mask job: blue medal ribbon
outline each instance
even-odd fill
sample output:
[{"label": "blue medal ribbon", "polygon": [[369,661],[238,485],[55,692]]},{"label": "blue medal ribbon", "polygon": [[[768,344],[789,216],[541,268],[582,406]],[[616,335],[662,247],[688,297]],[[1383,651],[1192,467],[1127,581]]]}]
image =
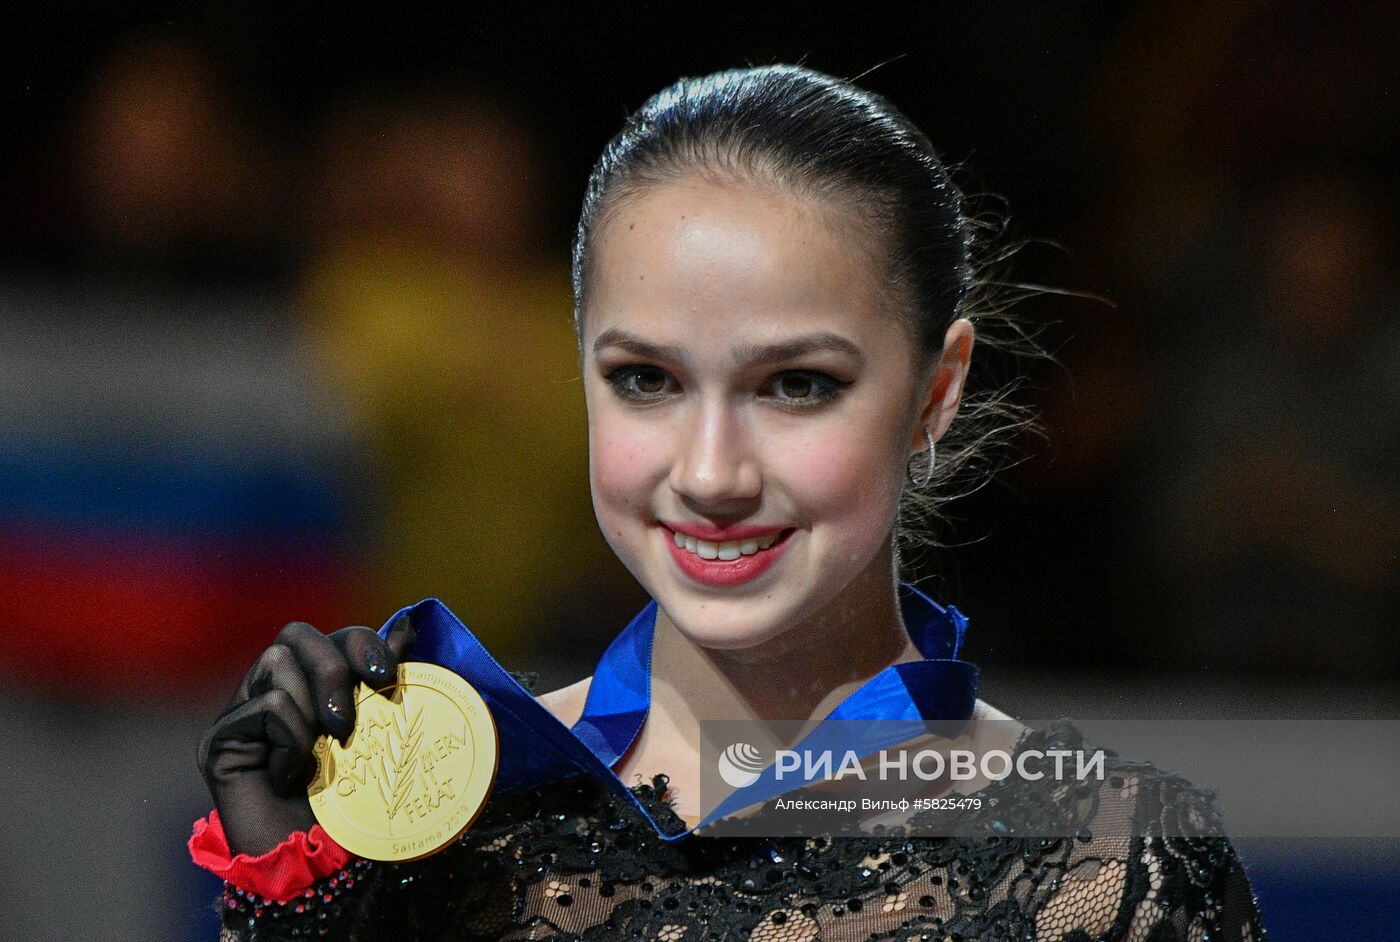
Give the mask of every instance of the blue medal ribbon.
[{"label": "blue medal ribbon", "polygon": [[[482,694],[492,712],[501,745],[496,790],[525,790],[582,772],[599,779],[643,817],[667,841],[679,840],[717,819],[802,785],[779,780],[772,764],[751,784],[732,793],[693,829],[671,834],[665,833],[613,769],[639,735],[649,712],[651,665],[657,603],[652,599],[613,640],[597,664],[581,718],[567,728],[504,669],[465,625],[439,599],[429,598],[395,612],[380,631],[382,637],[400,616],[408,613],[418,634],[411,658],[436,664],[458,673]],[[852,749],[860,758],[927,732],[927,723],[940,723],[940,735],[957,735],[970,720],[976,701],[977,667],[958,658],[968,621],[953,605],[941,606],[908,583],[899,584],[900,610],[914,645],[925,660],[889,665],[838,704],[794,749],[798,751],[832,749],[841,755]]]}]

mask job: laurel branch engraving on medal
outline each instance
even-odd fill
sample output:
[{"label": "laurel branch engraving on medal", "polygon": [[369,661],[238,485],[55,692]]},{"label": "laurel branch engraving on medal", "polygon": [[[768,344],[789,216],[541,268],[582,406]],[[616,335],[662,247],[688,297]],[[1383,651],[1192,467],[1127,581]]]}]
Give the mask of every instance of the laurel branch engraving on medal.
[{"label": "laurel branch engraving on medal", "polygon": [[395,714],[385,739],[385,749],[379,753],[380,774],[377,778],[380,794],[383,799],[388,819],[392,821],[403,805],[405,799],[412,793],[415,780],[414,772],[422,733],[421,727],[422,711],[421,707],[413,715],[405,732],[402,715]]},{"label": "laurel branch engraving on medal", "polygon": [[325,764],[325,784],[312,787],[313,795],[331,791],[340,799],[363,800],[355,796],[364,795],[377,804],[387,823],[405,817],[413,825],[433,816],[444,802],[456,801],[458,784],[451,760],[458,751],[466,748],[469,735],[467,728],[454,729],[424,712],[423,706],[408,712],[396,707],[372,701],[365,703],[354,735],[344,750],[327,743],[321,753],[336,752],[337,758]]}]

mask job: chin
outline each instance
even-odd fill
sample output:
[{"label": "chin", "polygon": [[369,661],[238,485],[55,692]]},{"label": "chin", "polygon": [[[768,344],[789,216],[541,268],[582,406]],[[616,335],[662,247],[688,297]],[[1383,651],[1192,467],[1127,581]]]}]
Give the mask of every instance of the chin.
[{"label": "chin", "polygon": [[697,645],[718,650],[741,650],[756,647],[782,635],[800,621],[815,602],[805,587],[787,586],[780,579],[765,587],[743,592],[724,590],[714,592],[671,583],[664,586],[662,594],[653,596],[679,631]]},{"label": "chin", "polygon": [[[782,624],[773,624],[764,619],[754,619],[751,602],[735,600],[735,603],[701,609],[697,603],[689,602],[670,608],[659,602],[679,632],[701,647],[719,650],[742,650],[757,646],[781,634],[783,630]],[[733,614],[717,612],[716,607],[723,609],[734,608]]]}]

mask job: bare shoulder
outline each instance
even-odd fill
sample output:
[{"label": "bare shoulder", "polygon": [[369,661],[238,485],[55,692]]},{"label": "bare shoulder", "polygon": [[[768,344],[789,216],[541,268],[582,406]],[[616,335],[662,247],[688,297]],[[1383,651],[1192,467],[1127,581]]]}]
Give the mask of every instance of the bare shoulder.
[{"label": "bare shoulder", "polygon": [[542,694],[536,698],[538,702],[553,714],[564,726],[572,726],[581,717],[592,679],[590,675],[573,684]]},{"label": "bare shoulder", "polygon": [[983,700],[978,699],[974,708],[974,719],[998,721],[1020,725],[1014,718]]},{"label": "bare shoulder", "polygon": [[974,726],[973,736],[981,747],[1000,749],[1009,753],[1013,751],[1021,736],[1026,731],[1026,726],[1011,716],[979,698],[975,705],[972,719]]}]

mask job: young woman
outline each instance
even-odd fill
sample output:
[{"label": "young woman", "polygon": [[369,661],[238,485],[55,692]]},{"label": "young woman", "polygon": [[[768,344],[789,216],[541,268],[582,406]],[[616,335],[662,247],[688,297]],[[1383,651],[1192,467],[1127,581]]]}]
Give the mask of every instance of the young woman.
[{"label": "young woman", "polygon": [[[1028,838],[994,820],[985,838],[907,837],[878,828],[840,838],[716,838],[698,834],[701,724],[708,720],[815,721],[828,717],[882,718],[892,695],[925,717],[982,724],[1011,751],[1081,744],[1071,724],[1027,731],[975,697],[976,670],[956,657],[966,620],[900,581],[900,554],[959,469],[1016,416],[996,389],[965,392],[980,324],[972,222],[928,139],[883,98],[806,68],[770,65],[680,81],[650,99],[607,147],[590,178],[574,247],[575,318],[588,412],[592,500],[605,538],[653,599],[609,648],[593,677],[534,699],[483,654],[454,662],[486,695],[501,728],[502,774],[481,818],[446,852],[408,865],[356,861],[315,826],[304,791],[311,744],[321,732],[344,737],[353,722],[352,684],[382,686],[402,658],[442,660],[466,633],[435,601],[406,609],[382,636],[364,627],[324,635],[304,624],[290,624],[254,666],[200,747],[200,761],[217,807],[190,842],[197,861],[224,877],[227,938],[459,939],[1263,938],[1253,895],[1226,840],[1125,834],[1113,821],[1210,816],[1208,795],[1147,764],[1119,761],[1063,839]],[[527,369],[502,381],[530,382]]]}]

